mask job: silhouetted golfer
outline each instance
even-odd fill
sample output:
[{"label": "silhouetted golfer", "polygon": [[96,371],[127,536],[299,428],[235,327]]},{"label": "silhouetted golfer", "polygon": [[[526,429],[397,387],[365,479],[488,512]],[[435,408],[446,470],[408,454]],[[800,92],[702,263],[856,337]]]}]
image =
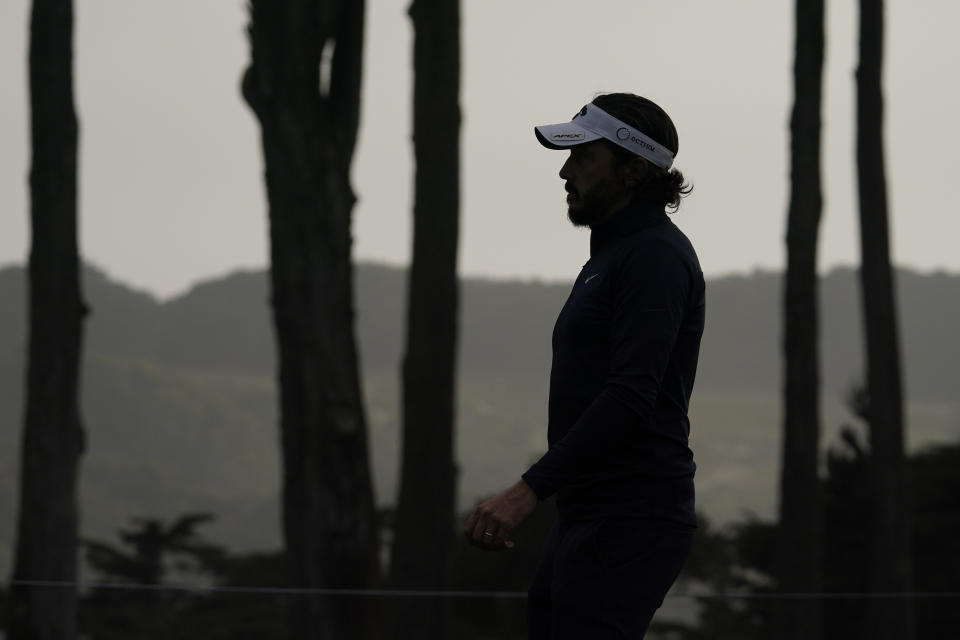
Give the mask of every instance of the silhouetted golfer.
[{"label": "silhouetted golfer", "polygon": [[652,101],[630,94],[607,94],[596,98],[577,113],[571,122],[534,128],[539,142],[550,149],[570,149],[559,175],[565,181],[569,218],[574,225],[591,227],[590,254],[555,324],[549,402],[548,451],[513,487],[481,504],[465,523],[465,533],[472,544],[492,551],[512,548],[508,533],[533,510],[538,501],[557,493],[558,518],[548,540],[528,598],[529,637],[536,640],[642,638],[653,615],[680,570],[692,544],[696,524],[693,481],[695,466],[688,444],[688,405],[694,381],[705,312],[704,278],[691,243],[666,215],[689,190],[680,171],[671,168],[679,138],[670,117]]}]

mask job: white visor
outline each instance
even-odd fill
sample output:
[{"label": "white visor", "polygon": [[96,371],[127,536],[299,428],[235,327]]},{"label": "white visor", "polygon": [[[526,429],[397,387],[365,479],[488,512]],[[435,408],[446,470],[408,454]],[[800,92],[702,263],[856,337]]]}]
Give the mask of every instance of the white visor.
[{"label": "white visor", "polygon": [[540,143],[547,148],[556,149],[565,149],[603,138],[649,161],[660,168],[670,169],[675,155],[665,147],[641,132],[617,119],[592,103],[583,107],[570,122],[557,124],[535,126],[535,133]]}]

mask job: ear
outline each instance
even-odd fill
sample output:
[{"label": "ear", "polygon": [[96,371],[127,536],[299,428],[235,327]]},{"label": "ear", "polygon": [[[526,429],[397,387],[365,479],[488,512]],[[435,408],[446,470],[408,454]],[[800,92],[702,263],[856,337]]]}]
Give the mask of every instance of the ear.
[{"label": "ear", "polygon": [[627,188],[632,189],[642,183],[649,170],[648,162],[642,157],[636,156],[622,166],[622,177]]}]

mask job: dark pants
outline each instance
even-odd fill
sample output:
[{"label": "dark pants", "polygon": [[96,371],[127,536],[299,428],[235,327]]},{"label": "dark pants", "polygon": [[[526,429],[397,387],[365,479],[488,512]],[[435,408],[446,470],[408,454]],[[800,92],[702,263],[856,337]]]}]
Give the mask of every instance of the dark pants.
[{"label": "dark pants", "polygon": [[559,522],[554,525],[547,542],[533,583],[528,593],[529,640],[641,640],[656,610],[679,573],[693,543],[694,529],[675,524],[648,520],[605,520],[589,522]]}]

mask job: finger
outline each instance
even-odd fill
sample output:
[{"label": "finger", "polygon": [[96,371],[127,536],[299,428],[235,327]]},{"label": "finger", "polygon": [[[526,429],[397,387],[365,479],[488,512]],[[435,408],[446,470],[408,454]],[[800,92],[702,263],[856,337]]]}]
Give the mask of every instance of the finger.
[{"label": "finger", "polygon": [[469,532],[465,532],[465,535],[469,544],[473,546],[482,547],[482,540],[478,540],[475,535],[473,530]]},{"label": "finger", "polygon": [[500,524],[495,532],[495,537],[491,538],[498,547],[505,547],[508,537],[511,528],[504,524]]},{"label": "finger", "polygon": [[495,531],[491,530],[492,523],[484,517],[480,517],[477,522],[473,532],[473,538],[476,543],[485,547],[487,547],[489,542],[492,538],[490,534],[495,535]]},{"label": "finger", "polygon": [[496,521],[488,511],[481,505],[479,517],[473,532],[473,536],[476,544],[483,546],[484,548],[488,548],[490,543],[495,539],[496,533]]},{"label": "finger", "polygon": [[472,544],[478,544],[477,535],[478,530],[482,525],[482,515],[480,512],[480,507],[477,507],[469,518],[464,531],[465,534]]},{"label": "finger", "polygon": [[487,526],[482,533],[484,547],[490,550],[497,550],[499,546],[498,540],[499,532],[498,534],[499,529],[498,525],[492,521],[488,521]]},{"label": "finger", "polygon": [[511,541],[507,541],[503,542],[495,541],[496,542],[488,543],[485,547],[486,550],[494,552],[501,552],[506,551],[512,548],[513,544]]},{"label": "finger", "polygon": [[503,551],[512,549],[515,547],[515,543],[509,539],[509,535],[502,535],[498,537],[496,543],[498,550]]}]

